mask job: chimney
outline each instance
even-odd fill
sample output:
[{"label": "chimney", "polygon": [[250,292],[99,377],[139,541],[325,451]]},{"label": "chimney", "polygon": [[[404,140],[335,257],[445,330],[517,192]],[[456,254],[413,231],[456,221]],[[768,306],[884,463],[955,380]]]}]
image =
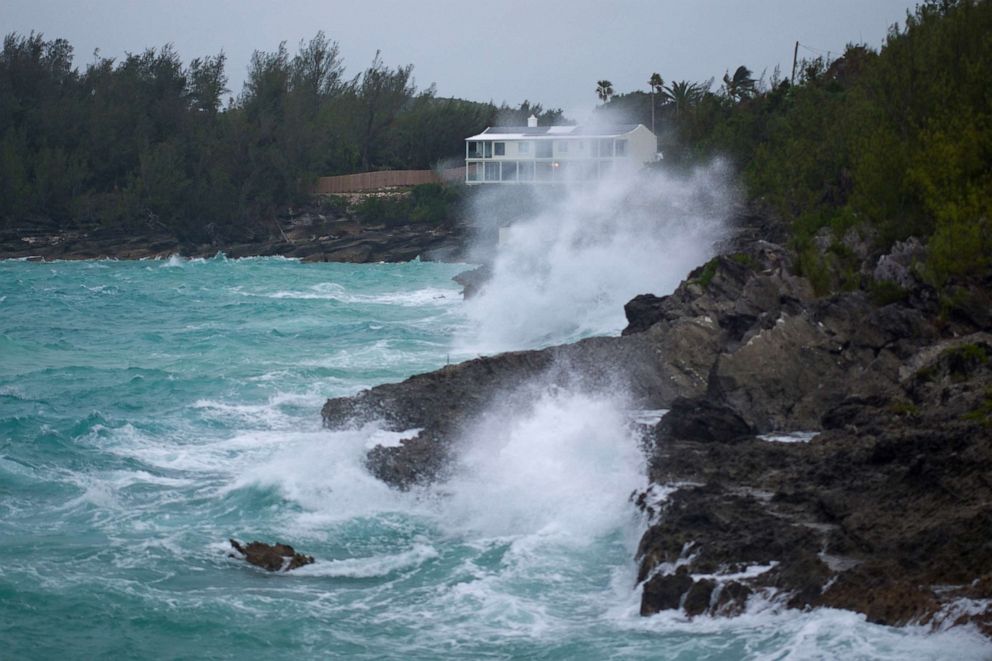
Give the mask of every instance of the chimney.
[{"label": "chimney", "polygon": [[534,128],[533,127],[538,127],[538,120],[536,116],[537,115],[532,114],[528,119],[528,127]]}]

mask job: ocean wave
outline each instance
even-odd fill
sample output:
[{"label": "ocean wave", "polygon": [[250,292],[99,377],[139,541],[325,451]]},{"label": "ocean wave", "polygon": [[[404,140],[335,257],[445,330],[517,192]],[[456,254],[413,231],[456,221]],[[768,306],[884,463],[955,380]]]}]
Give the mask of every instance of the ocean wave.
[{"label": "ocean wave", "polygon": [[438,552],[432,545],[421,543],[404,552],[361,558],[337,559],[328,560],[318,559],[314,564],[306,566],[292,572],[298,576],[310,576],[352,578],[369,578],[386,576],[399,572],[415,569],[425,563],[438,557]]}]

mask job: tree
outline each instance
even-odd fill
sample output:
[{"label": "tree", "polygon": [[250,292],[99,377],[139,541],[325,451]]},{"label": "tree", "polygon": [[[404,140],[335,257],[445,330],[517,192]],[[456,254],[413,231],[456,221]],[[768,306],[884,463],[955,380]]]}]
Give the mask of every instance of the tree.
[{"label": "tree", "polygon": [[676,118],[678,120],[683,110],[693,106],[698,102],[704,92],[703,88],[698,84],[684,80],[680,81],[673,81],[668,87],[664,88],[664,96],[675,106]]},{"label": "tree", "polygon": [[531,104],[529,100],[525,100],[517,107],[508,106],[504,101],[496,111],[493,125],[500,126],[524,126],[531,115],[537,117],[540,126],[549,126],[566,124],[570,123],[564,116],[564,111],[560,108],[553,108],[545,110],[540,103]]},{"label": "tree", "polygon": [[662,90],[664,86],[664,82],[661,76],[656,72],[651,74],[648,83],[651,90],[651,110],[652,132],[656,132],[655,112],[656,110],[656,94]]},{"label": "tree", "polygon": [[226,55],[222,52],[215,57],[197,58],[190,63],[188,74],[187,93],[195,109],[206,112],[214,113],[220,108],[222,95],[230,91],[226,88],[227,78],[224,68],[226,60]]},{"label": "tree", "polygon": [[605,104],[614,93],[614,90],[612,84],[609,80],[601,80],[597,82],[596,94]]},{"label": "tree", "polygon": [[738,67],[732,77],[726,72],[723,78],[727,97],[736,102],[753,97],[757,91],[756,86],[757,82],[752,76],[752,72],[744,65]]},{"label": "tree", "polygon": [[362,165],[365,170],[371,169],[376,144],[384,132],[393,122],[405,104],[412,99],[416,91],[411,78],[413,65],[402,66],[392,70],[382,63],[381,55],[378,50],[370,67],[362,74],[360,83],[357,87],[357,98],[361,123],[360,130],[360,149]]},{"label": "tree", "polygon": [[341,81],[344,69],[339,56],[339,47],[337,42],[329,41],[321,30],[309,43],[305,44],[301,41],[299,51],[291,63],[291,89],[303,98],[312,115],[317,113],[321,101],[335,95],[341,88]]}]

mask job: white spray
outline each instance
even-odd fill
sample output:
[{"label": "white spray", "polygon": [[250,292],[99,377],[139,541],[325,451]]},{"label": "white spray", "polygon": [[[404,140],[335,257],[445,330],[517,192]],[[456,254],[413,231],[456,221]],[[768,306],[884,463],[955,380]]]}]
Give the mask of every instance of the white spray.
[{"label": "white spray", "polygon": [[446,522],[459,530],[472,530],[483,536],[532,535],[562,543],[587,542],[617,529],[634,516],[627,497],[643,483],[643,460],[621,398],[569,391],[542,384],[528,384],[521,388],[530,394],[531,403],[514,416],[497,403],[490,414],[482,417],[462,441],[455,475],[443,486],[447,496],[443,505]]},{"label": "white spray", "polygon": [[[728,168],[719,162],[678,177],[658,171],[622,172],[611,178],[585,187],[573,187],[560,196],[547,196],[539,210],[505,228],[494,262],[492,278],[479,294],[465,303],[472,328],[456,347],[468,355],[551,345],[597,334],[616,334],[626,325],[622,305],[639,293],[669,294],[687,273],[714,254],[717,243],[727,235],[727,220],[734,200]],[[488,196],[480,196],[480,204],[490,203]],[[487,209],[477,209],[477,216],[486,216]]]}]

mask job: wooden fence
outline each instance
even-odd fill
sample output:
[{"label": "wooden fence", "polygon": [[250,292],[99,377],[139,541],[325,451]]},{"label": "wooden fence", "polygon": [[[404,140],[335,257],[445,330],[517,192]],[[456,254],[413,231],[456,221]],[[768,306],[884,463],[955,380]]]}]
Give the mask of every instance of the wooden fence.
[{"label": "wooden fence", "polygon": [[408,187],[422,184],[464,181],[465,173],[464,166],[437,171],[433,170],[401,170],[379,171],[318,178],[315,190],[315,194],[334,194],[371,191],[399,187]]}]

